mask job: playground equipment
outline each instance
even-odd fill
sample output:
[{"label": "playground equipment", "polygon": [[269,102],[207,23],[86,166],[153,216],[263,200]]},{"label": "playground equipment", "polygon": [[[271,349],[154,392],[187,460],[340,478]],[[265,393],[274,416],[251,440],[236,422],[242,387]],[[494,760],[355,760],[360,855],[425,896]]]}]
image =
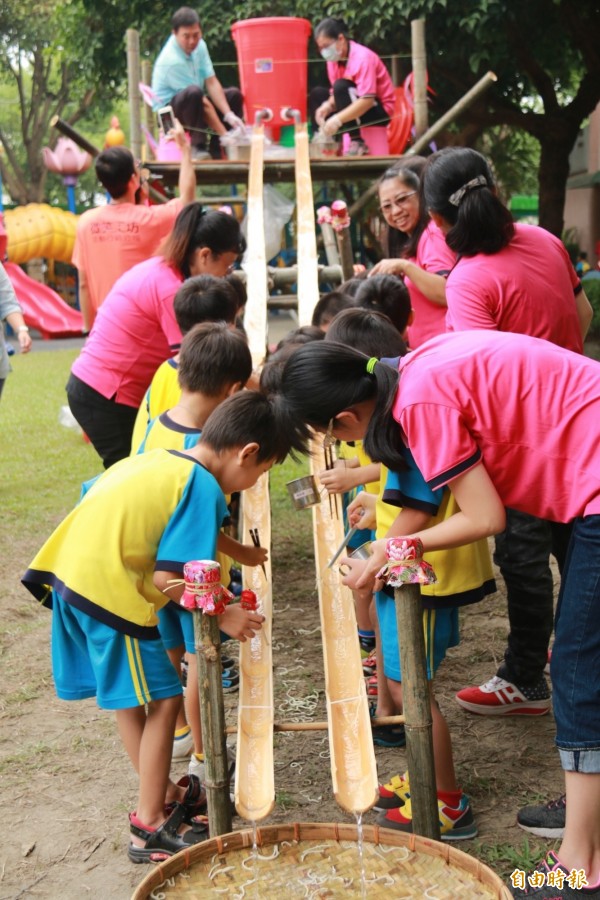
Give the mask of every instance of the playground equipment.
[{"label": "playground equipment", "polygon": [[4,219],[8,242],[7,248],[9,261],[19,265],[37,257],[45,257],[70,264],[75,240],[77,219],[76,215],[48,205],[34,203],[4,211]]},{"label": "playground equipment", "polygon": [[63,182],[67,189],[68,206],[72,213],[76,213],[75,189],[79,176],[88,169],[92,162],[92,158],[89,153],[81,151],[74,141],[69,138],[59,137],[54,151],[45,146],[42,151],[44,163],[49,170],[63,176]]},{"label": "playground equipment", "polygon": [[29,277],[18,265],[38,257],[43,257],[70,264],[75,239],[77,216],[46,204],[30,204],[4,212],[4,223],[6,231],[8,260],[5,267],[23,311],[26,323],[40,332],[45,340],[54,337],[81,336],[83,327],[81,314],[70,306],[51,288]]}]

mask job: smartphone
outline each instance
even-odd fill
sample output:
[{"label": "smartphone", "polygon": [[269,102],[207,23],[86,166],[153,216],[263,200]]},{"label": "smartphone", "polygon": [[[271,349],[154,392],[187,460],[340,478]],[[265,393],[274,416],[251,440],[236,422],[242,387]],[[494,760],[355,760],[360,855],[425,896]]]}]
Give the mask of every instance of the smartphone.
[{"label": "smartphone", "polygon": [[175,118],[172,107],[170,105],[158,109],[157,113],[159,125],[165,136],[167,136],[171,130],[175,128]]}]

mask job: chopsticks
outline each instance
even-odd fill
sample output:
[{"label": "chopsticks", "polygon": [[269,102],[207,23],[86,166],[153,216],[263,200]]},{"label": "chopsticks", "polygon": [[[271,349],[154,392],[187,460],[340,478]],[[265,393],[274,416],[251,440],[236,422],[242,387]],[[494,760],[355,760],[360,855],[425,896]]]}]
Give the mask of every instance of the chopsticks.
[{"label": "chopsticks", "polygon": [[[334,468],[334,461],[333,448],[334,440],[328,441],[327,436],[323,443],[323,447],[325,464],[326,469],[330,470]],[[335,509],[336,518],[339,519],[338,500],[337,494],[329,492],[328,491],[330,514],[333,518],[333,509]]]},{"label": "chopsticks", "polygon": [[[250,536],[255,547],[261,547],[260,540],[258,530],[257,528],[250,528],[249,530]],[[266,579],[267,575],[265,565],[261,563],[261,567]]]}]

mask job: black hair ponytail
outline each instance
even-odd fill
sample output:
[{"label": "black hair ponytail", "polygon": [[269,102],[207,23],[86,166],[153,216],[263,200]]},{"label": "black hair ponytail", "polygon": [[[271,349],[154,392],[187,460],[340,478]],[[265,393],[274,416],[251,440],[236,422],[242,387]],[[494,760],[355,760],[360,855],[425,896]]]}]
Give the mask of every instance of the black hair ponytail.
[{"label": "black hair ponytail", "polygon": [[375,409],[364,440],[365,449],[374,461],[380,461],[394,469],[404,466],[401,454],[400,428],[386,412],[392,408],[398,382],[398,373],[391,367],[377,361],[372,372],[367,371],[368,356],[348,346],[328,341],[318,341],[299,347],[286,362],[282,372],[277,398],[280,419],[293,434],[292,445],[301,452],[307,452],[311,426],[323,429],[342,411],[366,400],[375,400]]}]

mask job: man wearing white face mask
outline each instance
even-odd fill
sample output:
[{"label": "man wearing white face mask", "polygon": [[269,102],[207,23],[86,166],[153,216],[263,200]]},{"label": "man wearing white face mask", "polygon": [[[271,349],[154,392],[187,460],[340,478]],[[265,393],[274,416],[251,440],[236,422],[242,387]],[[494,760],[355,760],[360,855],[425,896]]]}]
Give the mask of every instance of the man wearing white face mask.
[{"label": "man wearing white face mask", "polygon": [[349,39],[347,26],[343,20],[329,17],[321,21],[315,28],[314,37],[322,57],[327,61],[327,71],[332,90],[317,87],[311,91],[310,102],[316,124],[327,136],[333,136],[340,132],[348,132],[351,140],[345,155],[359,156],[367,154],[369,150],[360,135],[360,128],[371,125],[385,126],[389,123],[395,102],[395,90],[390,76],[382,60],[372,50]]}]

